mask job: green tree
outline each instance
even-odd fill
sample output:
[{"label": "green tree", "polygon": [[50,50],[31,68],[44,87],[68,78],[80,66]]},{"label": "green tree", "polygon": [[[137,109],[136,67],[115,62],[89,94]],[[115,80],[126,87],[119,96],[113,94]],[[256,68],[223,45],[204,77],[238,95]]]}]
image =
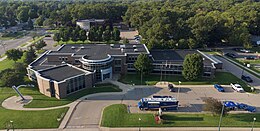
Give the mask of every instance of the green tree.
[{"label": "green tree", "polygon": [[112,39],[116,41],[119,41],[121,39],[120,36],[120,30],[119,32],[118,28],[114,28],[112,32]]},{"label": "green tree", "polygon": [[77,30],[73,30],[71,35],[71,39],[74,43],[75,42],[79,39],[79,32]]},{"label": "green tree", "polygon": [[203,69],[203,59],[201,55],[199,54],[188,54],[187,56],[186,54],[183,65],[183,69],[182,73],[185,79],[190,80],[194,80],[198,78],[202,75]]},{"label": "green tree", "polygon": [[58,42],[58,44],[61,39],[61,36],[59,32],[58,32],[54,34],[53,39],[53,40]]},{"label": "green tree", "polygon": [[[215,99],[211,97],[209,98],[205,98],[207,99],[203,100],[205,103],[204,108],[203,106],[204,111],[208,111],[210,112],[214,115],[220,115],[222,111],[223,105],[221,102],[216,99]],[[224,116],[227,112],[227,110],[224,106],[223,114]]]},{"label": "green tree", "polygon": [[45,20],[43,16],[42,15],[40,16],[35,20],[35,24],[39,26],[43,26],[43,24],[44,20]]},{"label": "green tree", "polygon": [[96,32],[96,28],[95,27],[91,27],[88,34],[88,39],[91,41],[96,41],[96,34],[97,36]]},{"label": "green tree", "polygon": [[61,36],[62,40],[62,41],[67,42],[70,40],[70,33],[69,29],[64,29]]},{"label": "green tree", "polygon": [[1,78],[0,76],[1,80],[1,84],[4,86],[6,86],[10,87],[14,85],[16,85],[16,86],[20,84],[22,84],[23,80],[23,76],[15,71],[14,69],[7,69],[1,72]]},{"label": "green tree", "polygon": [[141,54],[138,56],[136,61],[134,62],[134,66],[137,71],[141,74],[141,81],[142,83],[142,78],[144,74],[149,74],[153,69],[152,63],[148,56],[147,55],[142,53],[143,54]]},{"label": "green tree", "polygon": [[29,64],[35,60],[37,56],[36,57],[35,51],[31,45],[28,50],[29,51],[25,51],[23,57],[23,62],[29,65]]},{"label": "green tree", "polygon": [[29,24],[26,26],[30,29],[33,29],[34,27],[33,23],[30,17],[27,22]]},{"label": "green tree", "polygon": [[36,49],[36,50],[40,50],[41,49],[47,45],[43,40],[40,40],[39,42],[34,45]]},{"label": "green tree", "polygon": [[84,30],[80,30],[79,33],[79,41],[80,39],[83,43],[87,40],[86,31]]},{"label": "green tree", "polygon": [[11,49],[7,51],[6,52],[7,58],[16,62],[16,61],[22,57],[23,53],[23,51],[19,49]]},{"label": "green tree", "polygon": [[111,34],[109,33],[111,33],[109,29],[108,31],[107,29],[103,32],[102,39],[105,41],[109,41],[111,38]]}]

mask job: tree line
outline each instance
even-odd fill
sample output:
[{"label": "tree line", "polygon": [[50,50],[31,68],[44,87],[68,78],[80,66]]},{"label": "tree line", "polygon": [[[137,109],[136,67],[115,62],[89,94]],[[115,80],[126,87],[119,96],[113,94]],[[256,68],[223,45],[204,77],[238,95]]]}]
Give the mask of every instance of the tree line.
[{"label": "tree line", "polygon": [[125,22],[133,27],[137,28],[144,39],[143,43],[146,43],[150,49],[153,48],[192,48],[205,47],[220,46],[224,45],[229,46],[239,46],[250,47],[250,35],[260,35],[260,3],[252,0],[212,0],[208,1],[200,0],[185,0],[187,1],[175,0],[171,1],[170,0],[163,2],[147,2],[131,4],[123,17]]},{"label": "tree line", "polygon": [[99,19],[107,19],[112,23],[122,21],[138,30],[143,39],[142,43],[147,44],[149,48],[191,48],[189,49],[196,48],[218,46],[243,46],[248,48],[251,46],[250,39],[250,35],[260,35],[260,3],[256,0],[211,0],[207,1],[203,0],[172,0],[150,1],[144,1],[140,0],[123,2],[124,1],[102,1],[95,2],[24,2],[0,2],[0,26],[9,27],[17,24],[17,22],[25,22],[34,19],[37,26],[46,26],[54,28],[65,27],[76,27],[76,21],[80,19],[90,19],[94,18]]}]

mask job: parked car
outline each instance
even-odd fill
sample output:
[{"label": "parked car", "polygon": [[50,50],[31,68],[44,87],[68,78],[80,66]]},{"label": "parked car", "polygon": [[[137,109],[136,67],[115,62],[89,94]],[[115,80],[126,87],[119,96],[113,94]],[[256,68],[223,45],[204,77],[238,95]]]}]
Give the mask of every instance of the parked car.
[{"label": "parked car", "polygon": [[223,87],[222,86],[218,84],[214,84],[214,88],[215,88],[220,92],[225,92]]},{"label": "parked car", "polygon": [[234,51],[239,51],[243,48],[233,48]]},{"label": "parked car", "polygon": [[238,92],[243,92],[244,90],[241,85],[237,84],[230,83],[232,84],[230,84],[232,88],[233,89]]},{"label": "parked car", "polygon": [[245,57],[244,58],[244,59],[249,60],[255,60],[257,58],[253,56],[247,56]]},{"label": "parked car", "polygon": [[50,37],[52,36],[48,34],[46,35],[44,36],[46,37]]},{"label": "parked car", "polygon": [[235,110],[236,107],[237,109],[237,104],[235,102],[231,101],[225,101],[224,104],[224,106],[230,110]]},{"label": "parked car", "polygon": [[252,106],[242,103],[237,103],[237,105],[238,109],[242,109],[246,111],[253,112],[257,111],[256,110],[256,108]]},{"label": "parked car", "polygon": [[172,84],[168,84],[168,89],[170,92],[174,92],[174,86]]},{"label": "parked car", "polygon": [[246,81],[247,82],[251,82],[249,83],[253,82],[253,81],[250,76],[243,75],[242,74],[241,79]]},{"label": "parked car", "polygon": [[236,55],[232,53],[226,53],[225,55],[232,58],[236,58]]},{"label": "parked car", "polygon": [[242,49],[241,48],[240,52],[245,53],[250,53],[250,50]]}]

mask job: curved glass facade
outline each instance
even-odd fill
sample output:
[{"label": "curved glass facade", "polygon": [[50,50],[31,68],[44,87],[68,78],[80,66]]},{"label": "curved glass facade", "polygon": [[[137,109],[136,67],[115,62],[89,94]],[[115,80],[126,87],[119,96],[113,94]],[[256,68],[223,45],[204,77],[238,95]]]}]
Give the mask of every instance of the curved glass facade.
[{"label": "curved glass facade", "polygon": [[106,72],[106,74],[103,74],[101,73],[103,69],[104,70],[111,69],[112,68],[113,56],[112,58],[109,54],[108,57],[104,59],[100,60],[89,60],[83,57],[80,60],[81,64],[82,62],[82,66],[85,70],[92,71],[96,71],[96,79],[97,81],[101,81],[104,79],[102,78],[107,78],[109,77],[105,77],[102,75],[108,76],[112,76],[112,69],[110,72]]}]

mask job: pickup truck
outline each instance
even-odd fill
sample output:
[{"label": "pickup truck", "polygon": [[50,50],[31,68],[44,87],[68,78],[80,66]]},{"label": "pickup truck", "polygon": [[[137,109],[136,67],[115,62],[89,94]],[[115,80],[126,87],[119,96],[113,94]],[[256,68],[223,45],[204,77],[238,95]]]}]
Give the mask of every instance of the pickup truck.
[{"label": "pickup truck", "polygon": [[233,89],[238,92],[243,92],[244,91],[241,85],[237,84],[230,83],[232,84],[230,84],[232,88]]}]

